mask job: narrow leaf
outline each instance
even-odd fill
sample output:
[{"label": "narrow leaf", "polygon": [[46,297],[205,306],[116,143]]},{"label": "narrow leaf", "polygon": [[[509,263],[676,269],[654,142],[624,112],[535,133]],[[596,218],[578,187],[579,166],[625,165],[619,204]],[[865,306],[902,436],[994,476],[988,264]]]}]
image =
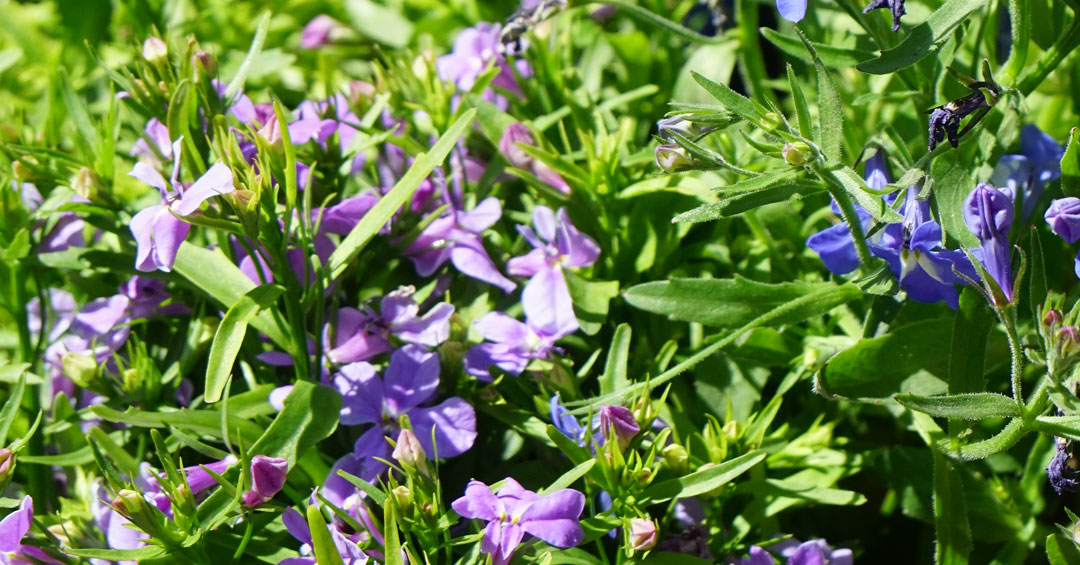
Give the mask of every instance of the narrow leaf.
[{"label": "narrow leaf", "polygon": [[985,0],[948,0],[923,23],[910,30],[904,40],[898,45],[883,52],[876,58],[857,65],[859,70],[872,74],[888,74],[913,65],[931,52],[934,45],[946,39],[955,27],[961,24],[972,12],[986,5]]},{"label": "narrow leaf", "polygon": [[0,445],[6,445],[8,435],[11,425],[14,423],[23,399],[26,381],[26,376],[25,372],[28,367],[28,364],[22,364],[20,374],[14,386],[10,390],[8,398],[0,412]]},{"label": "narrow leaf", "polygon": [[1060,163],[1062,188],[1063,193],[1067,196],[1080,197],[1080,136],[1078,136],[1079,128],[1074,127],[1070,131],[1070,135],[1067,147]]},{"label": "narrow leaf", "polygon": [[971,420],[1021,416],[1020,406],[1012,399],[1003,395],[994,393],[974,393],[944,396],[930,397],[907,394],[896,395],[896,400],[906,407],[937,417]]},{"label": "narrow leaf", "polygon": [[[813,42],[812,45],[825,65],[832,68],[845,68],[852,67],[874,58],[874,53],[857,49],[835,47],[820,43]],[[763,37],[785,53],[811,63],[812,58],[798,38],[778,32],[772,29],[762,27],[760,31]]]},{"label": "narrow leaf", "polygon": [[631,336],[631,329],[629,325],[624,323],[619,325],[616,329],[609,351],[603,374],[599,377],[600,393],[605,394],[611,393],[621,390],[630,384],[627,374],[627,367]]},{"label": "narrow leaf", "polygon": [[248,74],[254,61],[260,54],[265,41],[270,23],[271,15],[268,10],[260,18],[256,27],[256,31],[248,52],[238,69],[236,74],[227,86],[224,97],[226,104],[238,93],[242,90]]},{"label": "narrow leaf", "polygon": [[725,85],[713,81],[697,73],[692,71],[692,76],[702,87],[727,108],[753,123],[759,123],[763,116],[751,100],[737,93]]},{"label": "narrow leaf", "polygon": [[966,565],[972,548],[972,540],[961,477],[946,457],[938,452],[934,452],[934,518],[937,536],[937,564],[942,565]]},{"label": "narrow leaf", "polygon": [[765,459],[767,453],[762,450],[756,450],[727,461],[719,465],[699,470],[679,478],[667,480],[650,486],[643,494],[654,503],[664,502],[673,499],[686,498],[706,493],[721,487],[747,471]]},{"label": "narrow leaf", "polygon": [[312,547],[317,565],[344,565],[342,558],[334,543],[333,539],[318,505],[309,505],[306,510],[308,525],[312,540]]},{"label": "narrow leaf", "polygon": [[256,314],[274,303],[285,290],[281,285],[263,285],[255,288],[245,294],[228,310],[217,328],[212,344],[207,365],[204,400],[208,403],[217,403],[220,399],[247,331],[248,325],[254,318]]}]

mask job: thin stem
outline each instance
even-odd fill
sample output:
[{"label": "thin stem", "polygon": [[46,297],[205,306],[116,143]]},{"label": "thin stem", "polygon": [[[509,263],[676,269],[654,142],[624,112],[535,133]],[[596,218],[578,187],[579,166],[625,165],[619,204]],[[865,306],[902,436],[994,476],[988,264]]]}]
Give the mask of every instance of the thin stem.
[{"label": "thin stem", "polygon": [[1007,306],[1002,310],[998,310],[998,314],[1005,328],[1010,350],[1011,362],[1011,372],[1012,394],[1015,401],[1023,408],[1024,404],[1024,400],[1022,394],[1022,354],[1013,316],[1011,306]]},{"label": "thin stem", "polygon": [[842,217],[847,224],[851,233],[860,265],[867,266],[871,264],[871,254],[869,248],[865,241],[866,237],[863,227],[850,196],[842,187],[837,186],[830,176],[825,173],[816,163],[813,168],[815,173],[824,181],[826,188],[841,210]]}]

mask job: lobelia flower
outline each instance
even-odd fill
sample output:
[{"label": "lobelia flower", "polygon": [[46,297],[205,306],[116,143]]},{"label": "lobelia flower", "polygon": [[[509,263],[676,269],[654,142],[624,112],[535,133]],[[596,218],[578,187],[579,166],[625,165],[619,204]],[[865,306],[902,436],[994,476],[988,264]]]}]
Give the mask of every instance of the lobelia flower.
[{"label": "lobelia flower", "polygon": [[439,357],[422,346],[408,344],[393,353],[383,379],[379,377],[374,367],[366,362],[351,363],[340,367],[332,379],[332,385],[344,396],[339,423],[346,426],[373,424],[355,443],[353,453],[340,460],[328,479],[323,491],[330,491],[339,499],[344,499],[355,488],[335,474],[337,468],[343,469],[355,475],[377,476],[385,468],[382,463],[375,461],[371,457],[390,458],[392,451],[387,439],[399,436],[401,416],[406,415],[421,446],[428,457],[449,458],[459,455],[471,448],[476,437],[475,413],[472,406],[459,397],[449,398],[435,406],[420,406],[433,399],[439,384]]},{"label": "lobelia flower", "polygon": [[259,454],[251,458],[251,489],[243,495],[243,502],[246,506],[255,507],[271,499],[281,490],[285,483],[288,467],[287,461],[281,458],[271,457]]},{"label": "lobelia flower", "polygon": [[535,146],[536,142],[530,130],[523,124],[515,122],[505,129],[499,143],[499,149],[513,167],[531,172],[540,180],[566,194],[570,194],[570,188],[562,177],[543,162],[534,158],[520,148],[516,144]]},{"label": "lobelia flower", "polygon": [[805,17],[808,3],[808,0],[776,0],[776,5],[781,17],[790,22],[794,23],[798,23]]},{"label": "lobelia flower", "polygon": [[[288,125],[290,137],[293,143],[299,145],[314,139],[321,147],[326,147],[326,142],[334,133],[338,134],[340,150],[344,155],[358,132],[351,124],[358,124],[361,120],[351,111],[348,100],[344,94],[339,93],[322,102],[304,101],[298,107],[298,119]],[[363,169],[365,161],[364,153],[360,153],[353,158],[351,171],[353,175]]]},{"label": "lobelia flower", "polygon": [[[525,78],[532,76],[532,69],[528,62],[523,59],[515,60],[512,66],[501,53],[501,25],[497,23],[480,22],[476,26],[462,30],[455,39],[452,52],[436,59],[436,69],[440,79],[454,83],[459,91],[467,92],[493,59],[500,72],[492,81],[491,85],[520,97],[522,93],[515,74]],[[505,110],[508,106],[508,101],[504,96],[489,89],[483,93],[484,99],[493,102],[501,109]]]},{"label": "lobelia flower", "polygon": [[136,269],[145,272],[160,270],[167,272],[171,271],[178,250],[191,227],[176,216],[188,216],[199,209],[200,205],[213,196],[234,192],[232,171],[227,165],[220,163],[214,165],[189,187],[185,188],[178,180],[182,137],[172,144],[173,162],[172,174],[168,184],[157,170],[143,162],[137,163],[129,174],[148,185],[158,189],[161,194],[162,204],[150,206],[137,213],[131,220],[130,228],[137,242]]},{"label": "lobelia flower", "polygon": [[963,217],[968,229],[980,240],[980,247],[977,251],[977,256],[990,276],[1001,290],[1007,303],[1013,299],[1013,285],[1011,267],[1011,249],[1008,238],[1014,216],[1014,204],[1008,195],[992,185],[980,182],[969,194],[965,201],[963,209]]},{"label": "lobelia flower", "polygon": [[905,0],[873,0],[863,11],[864,14],[876,9],[886,9],[890,11],[892,16],[892,30],[895,32],[899,31],[901,24],[901,17],[906,13],[905,6]]},{"label": "lobelia flower", "polygon": [[299,47],[306,49],[313,49],[324,46],[330,42],[331,38],[335,31],[343,28],[342,24],[325,13],[317,16],[307,23],[303,29]]},{"label": "lobelia flower", "polygon": [[770,547],[770,550],[778,553],[787,560],[785,565],[853,565],[853,555],[851,550],[843,548],[833,550],[823,539],[811,540],[800,544],[797,540],[789,539]]},{"label": "lobelia flower", "polygon": [[369,306],[365,305],[362,310],[346,307],[338,310],[332,339],[330,323],[324,328],[323,341],[328,359],[335,364],[351,363],[365,360],[392,349],[391,337],[406,343],[431,347],[440,346],[450,335],[450,319],[454,311],[454,305],[447,303],[438,303],[425,314],[419,317],[419,307],[412,296],[416,289],[410,286],[403,286],[381,298],[378,314]]},{"label": "lobelia flower", "polygon": [[567,548],[580,544],[584,536],[579,519],[585,503],[584,494],[572,489],[561,489],[542,496],[525,489],[514,479],[507,477],[497,494],[493,494],[487,485],[476,480],[470,481],[463,496],[452,503],[452,507],[460,516],[488,521],[481,544],[481,551],[491,555],[494,565],[504,565],[509,562],[514,550],[528,533],[556,547]]},{"label": "lobelia flower", "polygon": [[695,497],[678,500],[675,504],[673,514],[674,521],[681,526],[683,531],[677,535],[670,536],[660,544],[660,550],[693,555],[705,560],[712,560],[712,555],[708,546],[709,536],[708,528],[705,522],[705,515],[700,503]]},{"label": "lobelia flower", "polygon": [[624,447],[641,430],[630,409],[620,406],[605,405],[600,408],[598,415],[599,429],[606,439],[611,439],[609,435],[613,432],[619,445]]},{"label": "lobelia flower", "polygon": [[60,564],[54,559],[37,547],[21,543],[29,532],[33,521],[33,499],[28,495],[23,497],[18,508],[0,520],[0,563],[6,564],[35,563],[39,561],[50,564]]},{"label": "lobelia flower", "polygon": [[998,162],[988,182],[999,187],[1015,202],[1020,202],[1021,222],[1026,222],[1034,211],[1044,191],[1046,184],[1061,176],[1060,164],[1065,149],[1055,140],[1030,123],[1022,128],[1020,138],[1020,154],[1003,155]]},{"label": "lobelia flower", "polygon": [[501,218],[501,205],[496,198],[490,197],[480,202],[472,211],[455,210],[452,205],[448,212],[430,223],[404,251],[413,263],[419,276],[428,277],[449,260],[458,271],[472,278],[497,286],[507,293],[516,288],[516,284],[501,274],[484,248],[480,234]]},{"label": "lobelia flower", "polygon": [[1080,239],[1080,198],[1072,197],[1066,197],[1052,201],[1044,216],[1045,220],[1052,230],[1056,234],[1068,243],[1074,243]]},{"label": "lobelia flower", "polygon": [[[289,558],[279,561],[277,565],[316,565],[316,560],[313,556],[313,543],[310,528],[305,517],[293,508],[287,508],[282,515],[282,521],[289,533],[295,538],[303,543],[300,552],[302,557]],[[345,565],[365,565],[369,559],[354,541],[340,532],[337,528],[328,523],[327,527],[336,548]]]},{"label": "lobelia flower", "polygon": [[484,381],[491,381],[490,367],[494,365],[508,374],[520,375],[532,359],[546,359],[560,350],[554,346],[555,342],[578,329],[576,318],[567,318],[539,301],[522,301],[526,319],[523,323],[501,312],[491,312],[474,322],[473,327],[487,341],[470,348],[465,358],[466,373]]}]

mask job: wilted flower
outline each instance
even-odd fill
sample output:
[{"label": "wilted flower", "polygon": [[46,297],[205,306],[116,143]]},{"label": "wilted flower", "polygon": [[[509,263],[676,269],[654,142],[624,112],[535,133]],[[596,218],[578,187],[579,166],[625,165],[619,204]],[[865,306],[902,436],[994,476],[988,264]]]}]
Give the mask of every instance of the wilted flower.
[{"label": "wilted flower", "polygon": [[487,485],[475,480],[470,482],[463,496],[452,503],[452,508],[463,517],[488,521],[481,545],[481,551],[492,556],[494,565],[504,565],[509,562],[514,550],[521,542],[526,534],[532,535],[554,546],[562,548],[573,547],[581,542],[584,535],[579,519],[585,503],[584,494],[572,489],[561,489],[542,496],[525,489],[514,479],[507,477],[497,494],[493,494]]},{"label": "wilted flower", "polygon": [[901,17],[906,13],[905,6],[905,0],[873,0],[863,11],[864,14],[876,9],[887,9],[891,12],[892,18],[892,29],[894,32],[899,31],[901,24]]},{"label": "wilted flower", "polygon": [[1059,495],[1080,491],[1080,460],[1073,454],[1073,441],[1064,438],[1056,437],[1055,441],[1057,449],[1055,454],[1047,468],[1047,477],[1051,485]]}]

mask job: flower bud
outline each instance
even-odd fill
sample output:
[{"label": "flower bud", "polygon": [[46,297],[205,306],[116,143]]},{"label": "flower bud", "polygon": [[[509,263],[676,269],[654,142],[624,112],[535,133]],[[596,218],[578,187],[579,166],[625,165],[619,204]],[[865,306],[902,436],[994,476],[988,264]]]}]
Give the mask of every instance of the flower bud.
[{"label": "flower bud", "polygon": [[602,406],[599,411],[599,423],[603,436],[608,440],[612,439],[609,435],[613,433],[620,447],[624,448],[635,435],[639,432],[640,428],[629,409],[621,406]]},{"label": "flower bud", "polygon": [[283,139],[281,131],[281,127],[277,119],[276,115],[271,115],[264,126],[257,131],[257,134],[265,140],[272,147],[281,147],[283,143]]},{"label": "flower bud", "polygon": [[810,155],[810,148],[804,142],[789,142],[784,145],[781,151],[783,157],[786,163],[796,166],[805,164],[809,161]]},{"label": "flower bud", "polygon": [[426,474],[427,466],[427,456],[423,448],[418,439],[412,431],[408,429],[402,429],[397,438],[395,447],[392,453],[393,458],[403,465],[407,469],[416,469]]},{"label": "flower bud", "polygon": [[142,48],[142,57],[148,62],[152,64],[158,64],[166,61],[168,54],[168,46],[163,40],[157,37],[151,36],[144,41]]},{"label": "flower bud", "polygon": [[10,449],[4,448],[0,450],[0,490],[8,483],[15,465],[15,459],[14,454]]},{"label": "flower bud", "polygon": [[89,167],[82,167],[71,181],[70,186],[77,195],[88,200],[93,200],[97,196],[98,190],[101,184],[96,174]]},{"label": "flower bud", "polygon": [[516,144],[535,145],[535,140],[530,131],[525,125],[515,122],[505,129],[498,145],[501,153],[504,155],[511,165],[517,168],[526,169],[530,169],[533,159]]},{"label": "flower bud", "polygon": [[1080,198],[1072,197],[1066,197],[1052,201],[1044,216],[1045,221],[1049,224],[1053,232],[1069,243],[1074,243],[1080,239]]},{"label": "flower bud", "polygon": [[21,160],[15,160],[12,165],[14,179],[20,182],[28,182],[33,180],[35,176],[33,170],[25,163]]},{"label": "flower bud", "polygon": [[201,68],[202,73],[197,72],[196,75],[198,77],[205,72],[205,76],[210,79],[215,79],[217,76],[218,68],[218,64],[215,57],[211,54],[202,50],[195,51],[195,60],[197,67]]},{"label": "flower bud", "polygon": [[630,526],[628,530],[628,540],[632,548],[637,551],[643,551],[648,550],[655,546],[657,542],[657,530],[655,522],[650,519],[635,518],[630,521]]},{"label": "flower bud", "polygon": [[1056,326],[1061,323],[1062,319],[1062,314],[1057,309],[1051,309],[1046,311],[1043,318],[1043,325],[1050,327]]},{"label": "flower bud", "polygon": [[98,368],[97,363],[93,356],[77,352],[66,352],[61,359],[62,374],[70,379],[77,385],[83,388],[88,388],[96,379]]},{"label": "flower bud", "polygon": [[252,490],[266,501],[276,495],[284,486],[289,465],[285,459],[256,454],[251,460]]},{"label": "flower bud", "polygon": [[1076,326],[1066,326],[1058,330],[1057,334],[1062,343],[1063,349],[1066,349],[1080,342],[1080,333]]},{"label": "flower bud", "polygon": [[121,489],[117,494],[111,505],[119,512],[126,517],[130,518],[138,515],[146,509],[145,501],[140,493],[128,489]]},{"label": "flower bud", "polygon": [[393,500],[399,509],[406,509],[411,505],[412,499],[412,495],[411,490],[406,486],[400,485],[392,489],[390,495]]},{"label": "flower bud", "polygon": [[669,173],[678,172],[692,168],[694,164],[692,159],[683,147],[675,144],[658,145],[655,150],[655,158],[657,166],[662,170]]},{"label": "flower bud", "polygon": [[678,444],[673,443],[663,448],[662,453],[663,459],[670,470],[678,475],[683,475],[687,473],[688,469],[689,456],[686,448]]},{"label": "flower bud", "polygon": [[783,122],[783,121],[780,115],[774,112],[767,112],[763,117],[760,126],[764,129],[770,131],[776,130]]}]

